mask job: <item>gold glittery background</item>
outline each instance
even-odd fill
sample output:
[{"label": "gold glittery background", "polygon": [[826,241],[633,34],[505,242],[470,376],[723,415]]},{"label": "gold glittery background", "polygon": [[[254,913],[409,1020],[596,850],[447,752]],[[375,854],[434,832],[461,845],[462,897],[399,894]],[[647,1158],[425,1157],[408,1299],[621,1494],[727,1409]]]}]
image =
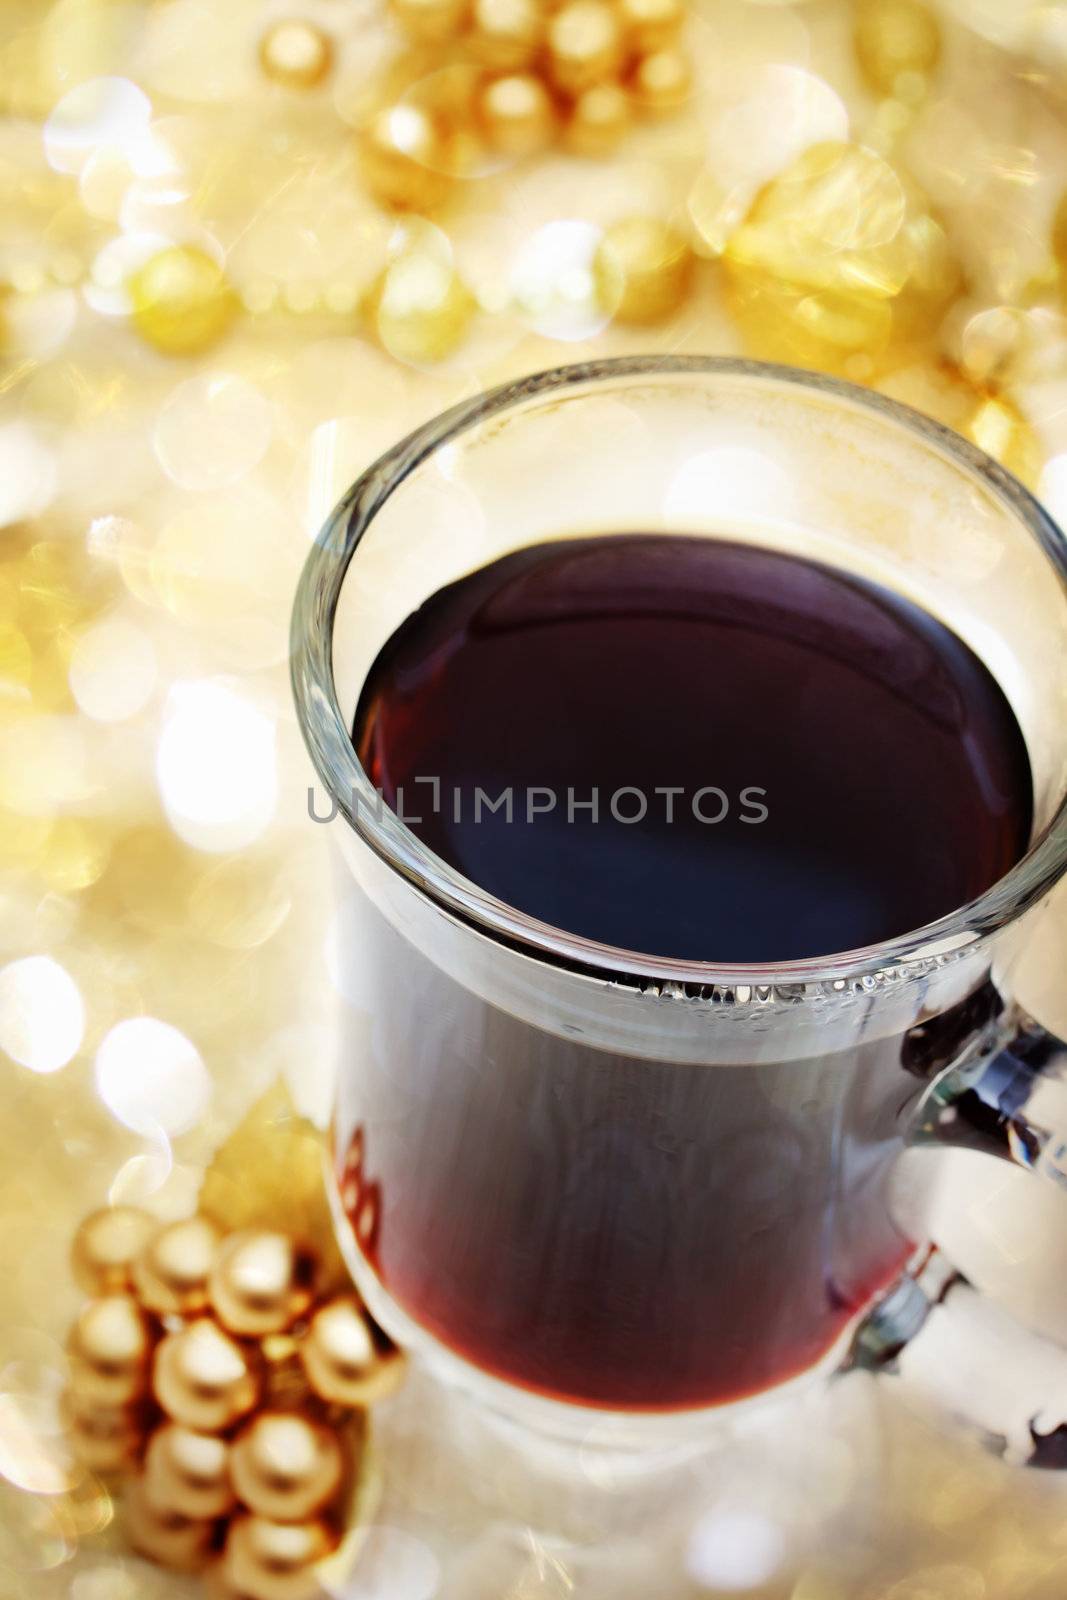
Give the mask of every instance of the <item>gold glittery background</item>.
[{"label": "gold glittery background", "polygon": [[[192,1209],[211,1152],[279,1073],[308,1114],[323,1115],[329,1058],[328,905],[286,680],[288,605],[307,543],[338,494],[386,443],[452,401],[527,369],[636,350],[752,353],[836,371],[931,409],[1008,463],[1060,514],[1067,511],[1067,342],[1060,269],[1067,256],[1067,7],[1033,0],[690,0],[572,0],[561,7],[524,0],[296,0],[0,0],[0,1285],[0,1598],[142,1600],[185,1593],[182,1583],[124,1554],[105,1487],[70,1466],[59,1418],[64,1332],[77,1303],[66,1256],[79,1217],[110,1198],[177,1218]],[[1008,1467],[861,1382],[817,1421],[793,1421],[695,1483],[692,1515],[650,1500],[621,1556],[544,1541],[435,1469],[434,1410],[401,1406],[385,1430],[387,1496],[349,1600],[548,1600],[573,1594],[638,1600],[739,1593],[797,1600],[1058,1600],[1067,1592],[1067,1485]],[[1048,924],[1039,988],[1057,994],[1061,917]],[[1020,1255],[994,1228],[985,1242],[1005,1287]]]}]

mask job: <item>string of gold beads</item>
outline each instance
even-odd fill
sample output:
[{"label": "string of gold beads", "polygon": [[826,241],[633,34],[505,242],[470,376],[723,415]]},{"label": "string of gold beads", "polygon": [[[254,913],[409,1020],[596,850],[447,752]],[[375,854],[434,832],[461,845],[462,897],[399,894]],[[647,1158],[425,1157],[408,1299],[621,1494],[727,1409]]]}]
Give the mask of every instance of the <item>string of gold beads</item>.
[{"label": "string of gold beads", "polygon": [[172,1571],[204,1573],[214,1594],[246,1600],[309,1600],[323,1592],[320,1562],[336,1553],[361,1502],[367,1429],[365,1408],[397,1388],[404,1359],[370,1320],[355,1293],[336,1291],[319,1256],[287,1234],[263,1227],[226,1234],[203,1214],[163,1227],[136,1209],[121,1207],[96,1213],[84,1222],[72,1247],[75,1275],[92,1296],[70,1332],[70,1383],[64,1408],[68,1437],[76,1458],[94,1474],[121,1483],[122,1526],[127,1542],[139,1554]]},{"label": "string of gold beads", "polygon": [[483,141],[489,150],[512,158],[530,155],[558,140],[577,155],[602,157],[613,149],[637,115],[658,116],[677,110],[691,93],[691,71],[678,40],[686,14],[681,0],[476,0],[391,0],[391,12],[411,43],[411,60],[397,68],[396,83],[409,79],[409,92],[398,91],[398,106],[421,111],[422,125],[392,119],[393,105],[371,119],[361,133],[364,179],[379,201],[398,209],[434,210],[446,202],[458,165],[447,147],[459,137],[454,113],[424,91],[440,74],[426,72],[421,54],[430,40],[477,71],[473,92],[465,92],[458,111],[467,124],[467,137]]}]

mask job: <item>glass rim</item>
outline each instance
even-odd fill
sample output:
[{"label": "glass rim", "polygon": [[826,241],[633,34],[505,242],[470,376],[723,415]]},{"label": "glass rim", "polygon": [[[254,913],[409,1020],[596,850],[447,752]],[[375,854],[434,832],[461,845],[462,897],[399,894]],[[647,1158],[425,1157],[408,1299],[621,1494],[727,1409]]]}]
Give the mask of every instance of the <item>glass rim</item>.
[{"label": "glass rim", "polygon": [[459,403],[414,430],[365,469],[337,504],[313,543],[302,570],[293,607],[290,643],[291,682],[300,728],[314,766],[337,812],[377,857],[442,910],[483,935],[552,965],[623,982],[671,983],[702,988],[832,983],[949,954],[1005,927],[1043,898],[1067,868],[1067,794],[1029,851],[979,897],[929,923],[875,945],[814,957],[764,963],[733,963],[670,958],[604,944],[542,922],[486,892],[437,856],[383,803],[360,764],[337,695],[333,669],[333,623],[348,568],[362,538],[384,504],[419,465],[460,436],[525,403],[613,380],[664,377],[747,377],[818,392],[859,407],[899,425],[979,481],[1029,532],[1067,586],[1067,537],[1032,494],[1005,468],[945,425],[903,403],[838,378],[785,365],[732,357],[652,355],[605,359],[550,368],[498,386]]}]

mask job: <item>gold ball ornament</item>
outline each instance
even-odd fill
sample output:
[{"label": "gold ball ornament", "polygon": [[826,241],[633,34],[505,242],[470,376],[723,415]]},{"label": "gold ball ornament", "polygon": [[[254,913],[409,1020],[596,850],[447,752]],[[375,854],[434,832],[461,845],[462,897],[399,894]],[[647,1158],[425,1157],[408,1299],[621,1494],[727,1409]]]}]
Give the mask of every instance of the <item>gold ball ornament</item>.
[{"label": "gold ball ornament", "polygon": [[476,301],[456,271],[448,253],[416,244],[396,257],[385,270],[369,298],[367,308],[369,320],[382,346],[398,360],[414,366],[430,365],[452,354],[464,339],[476,310]]},{"label": "gold ball ornament", "polygon": [[626,90],[618,82],[595,85],[581,93],[572,104],[565,124],[564,139],[566,146],[575,154],[592,157],[601,157],[613,151],[632,124],[632,103]]},{"label": "gold ball ornament", "polygon": [[284,87],[294,89],[309,89],[321,84],[330,71],[333,60],[333,44],[328,34],[304,19],[294,18],[278,21],[263,35],[259,48],[259,61],[265,76]]},{"label": "gold ball ornament", "polygon": [[122,1524],[126,1539],[135,1551],[154,1562],[173,1571],[193,1573],[202,1571],[214,1554],[215,1525],[213,1521],[188,1519],[175,1512],[159,1510],[148,1501],[143,1483],[135,1480],[125,1487],[122,1499]]},{"label": "gold ball ornament", "polygon": [[628,45],[637,54],[650,54],[669,47],[676,39],[685,17],[684,0],[617,0],[618,8]]},{"label": "gold ball ornament", "polygon": [[91,1295],[109,1295],[128,1291],[132,1286],[132,1268],[158,1224],[146,1213],[132,1207],[115,1206],[96,1211],[84,1220],[77,1232],[72,1247],[72,1269],[78,1285]]},{"label": "gold ball ornament", "polygon": [[322,1512],[334,1498],[343,1479],[344,1463],[341,1447],[334,1431],[293,1413],[261,1412],[246,1426],[233,1445],[230,1466],[232,1483],[242,1503],[256,1515],[279,1522],[302,1522]]},{"label": "gold ball ornament", "polygon": [[248,1230],[229,1235],[217,1252],[209,1278],[209,1300],[223,1328],[242,1337],[260,1337],[287,1330],[309,1309],[314,1296],[316,1264],[312,1255],[283,1232]]},{"label": "gold ball ornament", "polygon": [[175,1314],[187,1316],[203,1310],[208,1303],[208,1280],[221,1240],[220,1230],[207,1217],[197,1215],[159,1229],[150,1240],[133,1268],[134,1285],[141,1303],[154,1312],[162,1315]]},{"label": "gold ball ornament", "polygon": [[135,1470],[140,1460],[144,1443],[143,1412],[136,1407],[106,1407],[89,1404],[74,1394],[67,1394],[63,1408],[66,1431],[74,1458],[87,1470],[103,1478],[123,1477]]},{"label": "gold ball ornament", "polygon": [[593,267],[600,302],[619,322],[642,325],[658,322],[673,314],[683,302],[691,280],[693,254],[685,237],[668,223],[654,217],[637,215],[619,220],[608,228],[596,252]]},{"label": "gold ball ornament", "polygon": [[224,1440],[168,1422],[156,1430],[148,1444],[144,1467],[144,1494],[149,1504],[157,1510],[197,1520],[218,1518],[232,1511],[236,1501],[229,1474],[230,1447]]},{"label": "gold ball ornament", "polygon": [[362,1407],[387,1397],[397,1389],[404,1374],[405,1358],[370,1321],[356,1295],[340,1295],[324,1305],[315,1313],[300,1344],[300,1357],[312,1389],[323,1401],[348,1407]]},{"label": "gold ball ornament", "polygon": [[866,81],[877,93],[907,101],[920,96],[940,59],[942,43],[938,20],[930,8],[919,0],[858,0],[855,14],[853,40],[857,62]]},{"label": "gold ball ornament", "polygon": [[193,355],[213,347],[230,329],[238,310],[238,301],[218,263],[200,249],[190,246],[173,246],[154,255],[129,278],[127,286],[131,304],[133,325],[146,341],[164,354]]},{"label": "gold ball ornament", "polygon": [[226,1430],[256,1407],[260,1393],[260,1375],[249,1353],[210,1319],[202,1318],[163,1339],[157,1350],[153,1375],[154,1396],[170,1419],[196,1432],[217,1432]]},{"label": "gold ball ornament", "polygon": [[630,85],[634,103],[641,112],[652,117],[666,116],[675,113],[689,98],[692,91],[692,72],[686,56],[677,49],[667,48],[644,56],[636,63]]},{"label": "gold ball ornament", "polygon": [[571,0],[551,18],[548,30],[549,69],[555,85],[565,93],[575,95],[617,74],[623,62],[623,41],[621,24],[616,10],[604,0]]},{"label": "gold ball ornament", "polygon": [[131,1296],[119,1294],[94,1300],[84,1307],[74,1325],[70,1339],[71,1389],[81,1402],[109,1407],[123,1406],[139,1400],[146,1393],[154,1336],[147,1314]]},{"label": "gold ball ornament", "polygon": [[544,31],[543,13],[535,0],[475,0],[470,48],[477,58],[489,67],[505,72],[517,71],[531,64],[539,49]]},{"label": "gold ball ornament", "polygon": [[518,158],[532,154],[550,144],[555,131],[556,117],[554,104],[542,81],[532,74],[516,74],[495,79],[486,85],[479,99],[478,116],[489,143],[496,149]]},{"label": "gold ball ornament", "polygon": [[245,1600],[321,1600],[322,1590],[316,1566],[331,1554],[336,1545],[336,1537],[326,1521],[316,1520],[294,1524],[285,1524],[254,1516],[241,1516],[230,1524],[219,1572],[225,1590]]},{"label": "gold ball ornament", "polygon": [[390,12],[413,40],[436,43],[450,39],[465,28],[469,15],[469,0],[390,0]]},{"label": "gold ball ornament", "polygon": [[444,136],[433,118],[419,106],[407,103],[392,106],[377,113],[359,136],[359,155],[362,177],[371,193],[381,202],[397,210],[434,211],[449,197],[453,182],[449,169],[451,159]]}]

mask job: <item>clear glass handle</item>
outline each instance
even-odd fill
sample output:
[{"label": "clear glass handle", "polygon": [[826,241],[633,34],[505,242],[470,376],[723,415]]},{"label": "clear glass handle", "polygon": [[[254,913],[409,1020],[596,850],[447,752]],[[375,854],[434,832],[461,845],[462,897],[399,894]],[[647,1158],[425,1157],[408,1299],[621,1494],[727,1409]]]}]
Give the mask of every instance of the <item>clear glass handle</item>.
[{"label": "clear glass handle", "polygon": [[[847,1367],[899,1374],[925,1400],[971,1424],[997,1453],[1028,1465],[1067,1469],[1067,1348],[1024,1328],[999,1306],[985,1300],[934,1246],[917,1266],[913,1266],[878,1303],[858,1330]],[[946,1068],[926,1087],[912,1114],[906,1137],[911,1145],[969,1149],[997,1156],[1067,1190],[1067,1045],[1016,1006],[999,1018],[992,1039]]]},{"label": "clear glass handle", "polygon": [[920,1101],[909,1136],[909,1143],[968,1148],[996,1155],[1067,1188],[1067,1045],[1018,1008],[1012,1008],[997,1030],[998,1044],[994,1049],[950,1067],[933,1081]]}]

